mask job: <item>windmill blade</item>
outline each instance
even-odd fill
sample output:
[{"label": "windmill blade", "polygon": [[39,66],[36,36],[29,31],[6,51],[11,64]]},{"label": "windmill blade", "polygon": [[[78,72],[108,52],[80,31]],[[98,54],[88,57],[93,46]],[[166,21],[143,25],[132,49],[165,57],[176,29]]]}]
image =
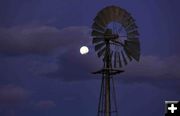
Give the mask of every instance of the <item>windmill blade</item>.
[{"label": "windmill blade", "polygon": [[106,26],[104,26],[101,18],[98,14],[94,19],[94,23],[95,22],[100,25],[104,28]]},{"label": "windmill blade", "polygon": [[98,30],[102,32],[106,31],[105,30],[105,28],[104,28],[96,22],[94,22],[92,26],[92,29]]},{"label": "windmill blade", "polygon": [[108,8],[101,10],[97,15],[94,20],[96,22],[100,24],[104,27],[106,27],[108,23],[108,22],[112,21],[109,19],[109,15],[110,15],[108,12]]},{"label": "windmill blade", "polygon": [[121,23],[123,24],[131,17],[130,12],[129,14],[126,10],[123,15],[122,22]]},{"label": "windmill blade", "polygon": [[111,5],[113,6],[109,6],[105,8],[102,10],[100,10],[102,11],[98,13],[99,15],[99,13],[103,14],[104,17],[102,18],[105,19],[106,24],[108,24],[108,23],[113,21],[114,19],[113,15],[114,15],[115,12],[113,11],[119,7],[115,6]]},{"label": "windmill blade", "polygon": [[133,23],[135,20],[131,17],[133,16],[129,16],[128,19],[123,22],[123,26],[126,27],[127,27]]},{"label": "windmill blade", "polygon": [[125,40],[125,44],[124,45],[129,48],[134,50],[138,50],[139,52],[140,48],[140,44],[138,40],[134,41],[136,40],[132,41],[131,39],[131,41]]},{"label": "windmill blade", "polygon": [[117,64],[117,52],[115,52],[114,57],[114,68],[118,67],[117,66],[116,62]]},{"label": "windmill blade", "polygon": [[140,43],[138,38],[130,38],[124,41],[126,44],[135,44],[139,46]]},{"label": "windmill blade", "polygon": [[101,16],[101,20],[103,20],[103,26],[107,26],[107,24],[112,20],[108,17],[110,17],[110,14],[106,12],[108,12],[108,9],[105,10],[103,10],[98,14]]},{"label": "windmill blade", "polygon": [[123,51],[121,51],[122,57],[125,65],[127,65],[127,60],[126,59]]},{"label": "windmill blade", "polygon": [[103,47],[104,45],[105,47],[105,43],[103,42],[101,43],[100,43],[96,45],[95,46],[95,51],[97,51]]},{"label": "windmill blade", "polygon": [[112,67],[112,62],[113,58],[112,60],[113,56],[113,53],[115,52],[111,51],[110,55],[111,61],[111,65]]},{"label": "windmill blade", "polygon": [[137,30],[133,31],[126,34],[131,37],[139,36],[139,32]]},{"label": "windmill blade", "polygon": [[101,33],[103,35],[105,32],[95,29],[92,30],[98,33]]},{"label": "windmill blade", "polygon": [[[131,29],[131,30],[127,31],[127,33],[131,33],[131,32],[138,33],[138,34],[136,34],[136,36],[139,36],[139,32],[137,31],[137,29]],[[137,32],[135,32],[136,30]]]},{"label": "windmill blade", "polygon": [[127,16],[124,14],[128,14],[127,13],[125,10],[115,6],[110,6],[108,7],[107,7],[100,11],[95,18],[94,21],[98,23],[104,27],[106,27],[108,23],[113,21],[120,22],[121,22],[124,16]]},{"label": "windmill blade", "polygon": [[120,19],[121,14],[122,16],[122,9],[115,6],[114,7],[113,12],[113,16],[114,20],[113,18],[114,21],[119,21]]},{"label": "windmill blade", "polygon": [[131,55],[127,49],[125,48],[127,47],[124,47],[124,51],[125,51],[127,58],[128,56],[129,61],[132,61]]},{"label": "windmill blade", "polygon": [[[107,23],[108,22],[106,18],[108,16],[106,15],[110,15],[102,11],[98,14],[98,15],[101,20],[100,21],[102,25],[102,26],[106,27]],[[99,21],[98,20],[98,22],[99,22]]]},{"label": "windmill blade", "polygon": [[100,50],[97,54],[98,54],[98,57],[100,57],[105,53],[106,49],[106,47],[104,47],[104,48]]},{"label": "windmill blade", "polygon": [[125,29],[128,33],[130,31],[138,28],[138,27],[133,21],[133,23],[126,27],[125,28]]},{"label": "windmill blade", "polygon": [[138,36],[128,36],[127,34],[127,39],[130,40],[138,39],[136,40],[140,41],[139,40]]},{"label": "windmill blade", "polygon": [[112,13],[111,10],[111,6],[107,7],[102,11],[106,13],[104,14],[106,14],[104,18],[105,18],[106,24],[112,21],[113,19],[112,20],[111,13]]},{"label": "windmill blade", "polygon": [[104,41],[104,38],[100,38],[96,37],[98,38],[93,38],[93,44],[94,44]]},{"label": "windmill blade", "polygon": [[118,51],[118,59],[119,63],[118,61],[119,65],[119,68],[123,67],[122,66],[120,54]]},{"label": "windmill blade", "polygon": [[92,32],[92,36],[101,36],[105,33],[101,32],[98,31],[94,30],[93,30]]},{"label": "windmill blade", "polygon": [[115,21],[114,9],[115,11],[116,7],[115,6],[111,6],[109,9],[109,12],[111,21]]},{"label": "windmill blade", "polygon": [[127,40],[125,40],[125,43],[134,43],[138,45],[140,45],[140,42],[138,37],[127,37]]},{"label": "windmill blade", "polygon": [[125,40],[125,46],[126,46],[131,49],[136,50],[138,50],[139,52],[140,48],[140,44],[138,40],[133,40],[135,41],[132,40],[128,41],[130,40]]},{"label": "windmill blade", "polygon": [[125,18],[126,12],[124,9],[120,9],[119,14],[117,17],[117,22],[121,24],[122,24],[122,23],[124,19],[123,20],[124,16]]},{"label": "windmill blade", "polygon": [[124,47],[126,48],[124,48],[129,54],[131,56],[137,61],[139,61],[140,55],[140,47],[138,46],[134,47],[133,45],[133,47],[129,45],[128,45],[126,42]]},{"label": "windmill blade", "polygon": [[121,46],[119,45],[124,46],[124,44],[120,41],[122,40],[110,40],[113,42],[111,43],[117,46]]},{"label": "windmill blade", "polygon": [[134,51],[127,48],[127,49],[133,58],[137,61],[139,61],[140,57],[140,52],[138,51]]}]

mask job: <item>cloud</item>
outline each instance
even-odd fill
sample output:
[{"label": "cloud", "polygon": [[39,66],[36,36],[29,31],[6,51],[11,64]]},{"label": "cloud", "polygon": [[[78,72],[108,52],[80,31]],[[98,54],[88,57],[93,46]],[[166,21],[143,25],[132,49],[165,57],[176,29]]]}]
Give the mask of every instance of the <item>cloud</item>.
[{"label": "cloud", "polygon": [[157,80],[162,79],[180,79],[180,71],[179,73],[180,65],[180,57],[178,56],[171,56],[165,57],[151,56],[142,56],[140,61],[139,63],[133,62],[125,68],[125,73],[122,75],[130,79],[135,79],[139,80],[144,78],[146,80],[150,79],[154,80],[153,79]]},{"label": "cloud", "polygon": [[[89,33],[89,28],[84,26],[80,27],[68,27],[63,29],[59,29],[55,27],[47,26],[18,26],[20,27],[2,28],[0,30],[0,52],[6,55],[11,54],[21,55],[34,54],[38,55],[43,54],[54,53],[59,55],[58,57],[51,59],[54,62],[49,62],[49,60],[41,62],[42,60],[47,58],[40,58],[37,62],[34,57],[32,62],[28,61],[29,63],[26,68],[30,68],[30,73],[42,76],[45,76],[49,78],[57,78],[66,81],[72,81],[93,79],[99,75],[92,75],[91,72],[96,71],[102,68],[102,60],[98,58],[93,50],[91,43],[91,39],[88,37]],[[141,59],[139,63],[133,61],[125,68],[125,72],[117,76],[122,78],[119,78],[128,82],[138,82],[142,81],[147,82],[157,81],[168,80],[179,80],[180,76],[179,68],[180,70],[180,56],[173,56],[163,57],[150,55],[146,56],[141,56]],[[90,52],[86,55],[82,56],[79,52],[79,48],[83,45],[88,45]]]},{"label": "cloud", "polygon": [[[94,61],[88,61],[89,56],[88,55],[83,57],[79,53],[79,48],[84,45],[88,45],[87,46],[91,44],[91,40],[89,37],[89,28],[84,26],[80,26],[68,27],[63,29],[59,29],[55,27],[47,26],[31,26],[27,25],[25,26],[21,26],[6,28],[1,28],[0,31],[0,53],[6,55],[23,55],[25,56],[15,57],[10,58],[10,62],[6,60],[8,58],[4,58],[6,62],[3,63],[6,68],[7,66],[7,69],[2,69],[6,71],[3,72],[9,71],[9,69],[14,70],[13,68],[17,66],[17,62],[24,62],[19,64],[22,68],[22,70],[30,75],[35,74],[37,75],[43,73],[50,73],[57,69],[57,65],[55,64],[56,60],[52,57],[53,62],[49,62],[49,60],[45,60],[45,59],[49,59],[42,55],[40,59],[39,57],[41,56],[36,56],[43,54],[54,53],[60,55],[57,59],[58,60],[57,62],[59,66],[59,68],[62,68],[61,73],[62,71],[65,75],[69,73],[71,77],[73,73],[74,74],[78,77],[82,74],[78,75],[79,73],[77,65],[81,63],[77,63],[82,61],[85,62],[80,64],[81,68],[80,69],[86,70],[86,67],[93,66],[91,65],[87,65]],[[67,69],[73,70],[71,75],[67,70]],[[15,71],[16,72],[20,72],[20,76],[22,71],[20,71],[19,70],[19,69],[15,69],[19,71]],[[51,75],[55,75],[59,76],[59,74],[54,73]],[[77,72],[73,71],[74,70],[77,70]],[[64,65],[68,66],[70,67],[64,67],[66,66]],[[15,63],[15,65],[11,66]],[[56,76],[52,76],[50,77],[54,77]],[[93,59],[96,58],[95,56]],[[57,73],[59,73],[58,70]]]},{"label": "cloud", "polygon": [[[40,26],[31,26],[25,25],[27,26],[19,26],[7,28],[0,28],[0,52],[7,55],[8,54],[46,54],[56,52],[56,54],[61,53],[61,54],[58,58],[59,61],[56,63],[60,66],[56,71],[52,71],[47,74],[48,77],[58,77],[67,79],[76,74],[76,78],[81,79],[82,76],[88,76],[84,74],[97,69],[101,66],[102,61],[99,61],[94,52],[92,52],[92,48],[90,48],[90,53],[85,56],[80,56],[79,51],[80,46],[84,45],[90,45],[91,40],[88,36],[89,28],[84,26],[80,27],[68,27],[63,29],[59,29],[55,27],[47,26],[44,25]],[[125,73],[121,75],[130,80],[149,79],[149,78],[154,79],[180,78],[180,72],[177,70],[180,69],[180,60],[179,56],[171,56],[163,58],[156,56],[147,56],[142,56],[140,63],[132,62],[125,69]],[[70,70],[73,73],[69,73]],[[48,70],[50,69],[46,69],[46,71]]]},{"label": "cloud", "polygon": [[44,26],[42,26],[21,26],[6,28],[0,28],[0,52],[6,55],[13,54],[18,55],[18,54],[22,55],[23,54],[44,54],[51,53],[54,49],[59,48],[67,48],[67,50],[69,46],[74,46],[72,45],[76,44],[84,43],[84,40],[88,40],[83,38],[88,38],[88,34],[89,28],[87,27],[68,27],[63,29],[59,29],[55,27],[47,26],[42,25]]},{"label": "cloud", "polygon": [[131,83],[149,83],[160,88],[164,88],[173,90],[174,91],[178,91],[179,93],[180,83],[180,71],[179,73],[180,65],[180,56],[170,56],[166,57],[150,56],[143,56],[142,55],[141,60],[139,63],[133,62],[129,65],[126,68],[124,73],[120,74],[117,78],[124,81],[124,82]]},{"label": "cloud", "polygon": [[[115,81],[122,81],[128,83],[147,83],[151,84],[160,88],[164,88],[172,90],[177,91],[179,92],[180,84],[180,71],[179,73],[180,65],[180,57],[178,56],[161,57],[155,56],[142,56],[140,62],[132,62],[126,67],[125,68],[125,72],[114,77],[114,78],[118,80]],[[90,55],[85,57],[83,56],[73,55],[67,56],[65,54],[64,58],[59,59],[59,63],[56,65],[59,65],[59,68],[55,71],[49,72],[44,75],[50,78],[54,78],[59,79],[65,81],[76,81],[83,80],[100,79],[101,75],[94,75],[90,73],[92,72],[102,68],[102,61],[95,56],[95,54],[87,54]]]},{"label": "cloud", "polygon": [[13,107],[19,105],[24,102],[27,98],[28,96],[28,92],[23,88],[18,86],[10,85],[3,85],[5,86],[1,86],[0,89],[0,107]]},{"label": "cloud", "polygon": [[87,55],[82,55],[79,53],[78,52],[80,51],[77,51],[77,54],[74,50],[70,50],[63,54],[57,58],[57,64],[58,66],[56,70],[46,73],[43,73],[41,74],[49,78],[56,78],[65,81],[72,81],[87,80],[92,79],[96,76],[91,73],[95,71],[96,71],[102,68],[102,62],[101,60],[97,58],[96,54],[92,53],[88,53]]},{"label": "cloud", "polygon": [[55,107],[56,107],[56,105],[54,101],[50,100],[45,100],[43,101],[39,101],[36,105],[37,108],[39,109],[48,110],[46,109],[51,109]]},{"label": "cloud", "polygon": [[[180,57],[178,56],[171,56],[164,58],[156,56],[142,56],[140,62],[134,62],[136,61],[130,62],[128,66],[124,68],[125,72],[117,76],[124,80],[129,81],[140,81],[159,80],[176,79],[180,79],[180,71],[179,73],[180,65]],[[95,77],[98,75],[87,75],[91,73],[89,72],[95,71],[98,69],[102,68],[102,62],[101,60],[97,58],[97,56],[92,53],[91,53],[86,56],[81,56],[70,51],[69,53],[64,55],[59,58],[59,62],[57,64],[59,65],[59,69],[54,72],[51,72],[47,74],[47,76],[52,78],[54,77],[63,78],[63,80],[75,80],[92,79],[88,77]]]}]

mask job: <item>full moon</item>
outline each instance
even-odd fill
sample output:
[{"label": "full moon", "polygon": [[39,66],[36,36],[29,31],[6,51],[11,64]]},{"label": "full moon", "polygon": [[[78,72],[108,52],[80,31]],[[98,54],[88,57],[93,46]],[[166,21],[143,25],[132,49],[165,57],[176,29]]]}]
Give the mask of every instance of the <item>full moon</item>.
[{"label": "full moon", "polygon": [[88,47],[86,46],[82,46],[80,49],[80,53],[83,55],[87,54],[89,51]]}]

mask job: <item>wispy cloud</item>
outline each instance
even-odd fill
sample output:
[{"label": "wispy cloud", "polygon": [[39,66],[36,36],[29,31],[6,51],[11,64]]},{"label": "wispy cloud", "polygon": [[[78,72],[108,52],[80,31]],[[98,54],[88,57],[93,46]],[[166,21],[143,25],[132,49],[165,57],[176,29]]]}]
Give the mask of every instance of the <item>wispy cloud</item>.
[{"label": "wispy cloud", "polygon": [[0,89],[0,107],[10,107],[8,106],[13,107],[19,105],[24,102],[27,98],[28,97],[28,93],[27,90],[26,90],[23,88],[18,86],[10,85],[3,85],[5,86],[1,86]]},{"label": "wispy cloud", "polygon": [[87,34],[89,30],[88,27],[70,27],[62,29],[57,29],[59,28],[48,26],[43,26],[45,25],[41,26],[21,26],[6,28],[0,28],[0,52],[4,54],[14,54],[16,55],[21,54],[19,55],[26,54],[46,54],[52,52],[54,49],[59,48],[63,48],[63,49],[69,46],[74,46],[72,45],[77,44],[84,43],[88,38],[88,34]]},{"label": "wispy cloud", "polygon": [[41,101],[40,101],[35,104],[38,109],[42,109],[45,110],[50,109],[56,107],[56,105],[54,101],[50,100],[43,100]]},{"label": "wispy cloud", "polygon": [[133,62],[125,68],[125,73],[122,75],[126,78],[132,79],[135,80],[154,79],[152,80],[167,79],[180,79],[180,70],[179,72],[180,66],[180,57],[178,56],[159,57],[157,57],[159,56],[142,56],[140,62],[138,63]]}]

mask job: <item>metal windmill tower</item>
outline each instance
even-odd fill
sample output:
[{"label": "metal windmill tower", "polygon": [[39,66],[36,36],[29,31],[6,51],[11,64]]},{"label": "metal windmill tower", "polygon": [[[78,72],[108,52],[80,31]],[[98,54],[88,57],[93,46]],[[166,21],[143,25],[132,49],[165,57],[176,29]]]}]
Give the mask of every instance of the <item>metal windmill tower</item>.
[{"label": "metal windmill tower", "polygon": [[140,50],[139,35],[135,21],[131,15],[130,13],[129,13],[125,10],[119,7],[115,6],[110,6],[106,7],[100,11],[98,13],[94,20],[92,27],[92,34],[93,40],[92,42],[95,46],[95,51],[96,51],[99,58],[102,58],[103,62],[103,68],[98,71],[92,73],[95,74],[101,74],[102,76],[101,88],[100,93],[99,101],[98,110],[97,116],[118,116],[117,106],[116,103],[114,81],[113,76],[118,74],[124,72],[123,67],[133,60],[139,61],[140,57]]}]

